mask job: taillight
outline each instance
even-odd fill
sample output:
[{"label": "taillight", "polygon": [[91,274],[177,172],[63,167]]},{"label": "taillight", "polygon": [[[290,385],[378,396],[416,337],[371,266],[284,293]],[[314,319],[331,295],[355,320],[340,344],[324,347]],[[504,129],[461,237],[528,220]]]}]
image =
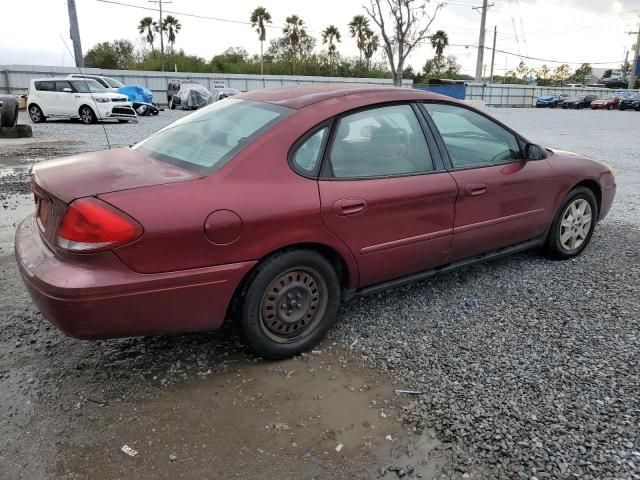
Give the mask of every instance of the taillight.
[{"label": "taillight", "polygon": [[57,234],[57,242],[59,247],[70,252],[83,253],[95,252],[107,250],[132,242],[141,236],[143,232],[142,227],[134,220],[122,212],[95,198],[85,198],[74,201],[70,204],[60,224]]}]

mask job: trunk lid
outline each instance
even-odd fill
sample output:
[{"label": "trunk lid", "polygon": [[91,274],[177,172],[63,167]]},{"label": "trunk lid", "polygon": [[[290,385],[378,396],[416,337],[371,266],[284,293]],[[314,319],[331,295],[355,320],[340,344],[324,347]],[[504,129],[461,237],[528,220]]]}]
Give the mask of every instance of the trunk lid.
[{"label": "trunk lid", "polygon": [[148,157],[128,148],[122,148],[83,154],[36,164],[33,169],[34,192],[46,198],[54,197],[67,204],[78,198],[131,189],[163,184],[187,181],[201,178],[202,174],[194,172]]},{"label": "trunk lid", "polygon": [[35,218],[44,241],[51,248],[57,251],[56,238],[58,227],[64,216],[69,203],[79,198],[112,192],[163,184],[194,180],[203,175],[160,161],[150,158],[128,148],[124,148],[84,154],[36,164],[33,168],[33,177],[32,188],[36,205]]}]

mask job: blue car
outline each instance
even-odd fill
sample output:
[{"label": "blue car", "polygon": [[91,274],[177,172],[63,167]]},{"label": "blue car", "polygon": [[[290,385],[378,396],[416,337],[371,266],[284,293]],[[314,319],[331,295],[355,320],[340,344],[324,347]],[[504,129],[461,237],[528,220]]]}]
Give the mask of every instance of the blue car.
[{"label": "blue car", "polygon": [[536,101],[536,108],[554,108],[565,101],[570,96],[566,94],[559,94],[561,95],[540,96]]}]

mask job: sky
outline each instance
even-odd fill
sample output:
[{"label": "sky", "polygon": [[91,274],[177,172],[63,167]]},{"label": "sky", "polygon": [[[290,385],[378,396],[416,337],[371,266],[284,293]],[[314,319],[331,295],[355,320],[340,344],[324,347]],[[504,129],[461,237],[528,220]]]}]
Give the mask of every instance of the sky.
[{"label": "sky", "polygon": [[[495,74],[514,69],[523,59],[530,67],[557,66],[553,61],[570,63],[573,68],[584,62],[592,63],[594,67],[618,68],[637,38],[625,32],[637,31],[640,20],[640,0],[488,0],[493,5],[488,11],[486,45],[492,44],[494,25],[498,28],[497,49],[508,53],[496,52]],[[185,16],[185,13],[247,23],[252,9],[261,4],[272,13],[273,24],[266,34],[268,39],[280,36],[285,17],[297,13],[305,22],[308,32],[318,39],[317,50],[323,49],[319,33],[330,24],[337,25],[342,35],[339,53],[355,57],[358,53],[354,39],[349,36],[347,25],[353,16],[364,13],[363,5],[370,0],[188,0],[173,0],[163,6],[181,21],[182,29],[177,38],[176,47],[208,59],[229,47],[241,46],[251,53],[258,53],[260,47],[257,35],[250,25]],[[2,17],[16,22],[4,21],[0,34],[0,65],[19,64],[73,66],[73,61],[67,47],[71,48],[66,0],[22,0],[18,2],[2,2]],[[76,0],[82,45],[85,52],[98,42],[126,38],[137,44],[143,44],[136,26],[144,15],[156,16],[156,4],[145,0],[114,0],[145,9],[92,0]],[[443,0],[446,4],[436,15],[431,31],[441,29],[447,32],[451,46],[444,53],[456,55],[464,73],[474,74],[479,36],[480,13],[472,8],[481,5],[482,0]],[[435,54],[427,42],[415,50],[407,62],[417,71]],[[490,69],[491,54],[486,52],[484,63]],[[524,56],[540,58],[546,61],[529,60]],[[377,55],[379,61],[384,61],[381,50]],[[432,0],[428,9],[432,11],[436,2]]]}]

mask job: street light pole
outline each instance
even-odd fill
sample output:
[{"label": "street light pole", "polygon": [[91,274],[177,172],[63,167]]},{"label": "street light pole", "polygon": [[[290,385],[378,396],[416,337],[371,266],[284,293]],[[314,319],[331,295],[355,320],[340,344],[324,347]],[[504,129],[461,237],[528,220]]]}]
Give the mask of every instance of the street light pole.
[{"label": "street light pole", "polygon": [[633,89],[635,86],[637,75],[636,73],[638,68],[638,58],[640,54],[640,24],[637,32],[627,32],[632,35],[637,33],[637,39],[635,44],[631,71],[628,85],[628,89]]},{"label": "street light pole", "polygon": [[166,70],[165,69],[164,44],[163,35],[163,16],[162,7],[163,3],[172,3],[171,1],[163,0],[149,0],[150,3],[157,3],[159,7],[159,23],[160,45],[161,55],[162,71]]},{"label": "street light pole", "polygon": [[75,0],[67,0],[68,11],[70,26],[70,35],[73,44],[75,61],[77,67],[82,68],[84,67],[84,63],[78,21]]},{"label": "street light pole", "polygon": [[494,26],[494,33],[493,44],[492,53],[491,68],[490,79],[490,83],[493,84],[494,78],[495,55],[496,48],[497,30],[497,26]]}]

